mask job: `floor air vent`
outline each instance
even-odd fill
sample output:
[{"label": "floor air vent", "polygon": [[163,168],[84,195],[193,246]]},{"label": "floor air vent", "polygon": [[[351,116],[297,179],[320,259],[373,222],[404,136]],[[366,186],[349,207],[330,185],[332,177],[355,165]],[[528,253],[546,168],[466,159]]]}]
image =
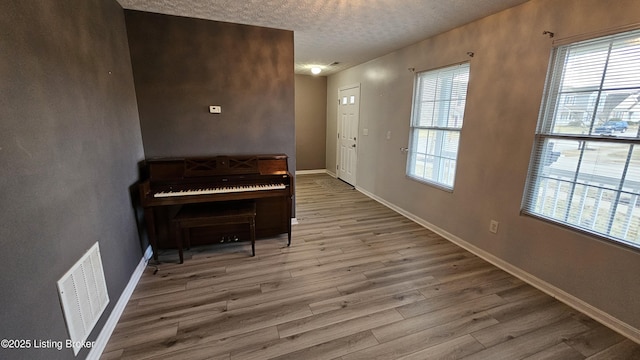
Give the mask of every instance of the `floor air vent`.
[{"label": "floor air vent", "polygon": [[98,242],[96,242],[82,257],[57,283],[59,295],[70,338],[73,344],[74,354],[77,354],[106,307],[109,301]]}]

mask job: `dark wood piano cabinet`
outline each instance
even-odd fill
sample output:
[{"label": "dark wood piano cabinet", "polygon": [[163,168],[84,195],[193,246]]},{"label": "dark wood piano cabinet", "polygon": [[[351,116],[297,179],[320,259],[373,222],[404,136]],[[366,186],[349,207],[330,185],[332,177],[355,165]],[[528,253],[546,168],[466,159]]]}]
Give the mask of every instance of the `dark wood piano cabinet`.
[{"label": "dark wood piano cabinet", "polygon": [[[140,185],[140,195],[144,213],[147,232],[153,252],[154,259],[158,260],[157,253],[158,245],[167,246],[174,244],[173,237],[174,232],[170,229],[172,216],[176,214],[182,205],[188,204],[253,199],[256,204],[256,223],[255,234],[257,239],[287,233],[289,245],[291,243],[292,198],[294,194],[293,179],[288,170],[287,156],[283,154],[276,155],[248,155],[181,158],[172,158],[150,159],[145,161],[146,172],[149,176]],[[199,238],[196,233],[192,240],[193,245],[217,242],[215,230],[207,233],[203,232]]]}]

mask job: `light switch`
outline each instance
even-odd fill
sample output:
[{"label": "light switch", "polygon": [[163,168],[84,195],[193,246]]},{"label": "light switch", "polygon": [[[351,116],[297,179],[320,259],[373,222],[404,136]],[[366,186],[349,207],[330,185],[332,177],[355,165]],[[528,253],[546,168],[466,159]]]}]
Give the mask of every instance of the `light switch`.
[{"label": "light switch", "polygon": [[368,128],[364,128],[363,131],[363,136],[368,136],[369,131]]},{"label": "light switch", "polygon": [[212,113],[218,114],[221,113],[221,106],[209,106],[209,112]]}]

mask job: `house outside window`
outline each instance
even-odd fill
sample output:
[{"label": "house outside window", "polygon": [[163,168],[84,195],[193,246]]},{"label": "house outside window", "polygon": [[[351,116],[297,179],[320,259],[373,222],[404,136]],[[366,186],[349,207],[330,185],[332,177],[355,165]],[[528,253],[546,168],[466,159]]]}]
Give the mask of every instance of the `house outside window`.
[{"label": "house outside window", "polygon": [[523,213],[537,217],[619,243],[640,248],[640,140],[638,111],[640,102],[640,31],[633,31],[560,46],[553,52],[537,128],[527,187],[523,201]]},{"label": "house outside window", "polygon": [[409,153],[407,164],[407,175],[411,178],[449,190],[453,189],[455,178],[460,134],[463,122],[469,76],[469,62],[439,69],[416,73],[410,133],[410,140]]}]

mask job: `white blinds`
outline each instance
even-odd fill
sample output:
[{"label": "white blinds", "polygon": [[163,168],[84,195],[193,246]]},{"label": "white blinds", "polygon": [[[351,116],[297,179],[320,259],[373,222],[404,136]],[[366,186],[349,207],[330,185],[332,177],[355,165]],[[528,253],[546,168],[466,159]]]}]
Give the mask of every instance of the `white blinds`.
[{"label": "white blinds", "polygon": [[449,189],[453,188],[455,178],[460,132],[463,122],[469,76],[469,62],[440,69],[422,72],[417,74],[414,92],[412,121],[411,119],[410,150],[407,167],[407,173],[410,177]]},{"label": "white blinds", "polygon": [[529,181],[523,203],[523,212],[640,248],[640,141],[638,124],[640,120],[640,31],[634,31],[561,46],[554,50],[547,81],[530,169]]}]

